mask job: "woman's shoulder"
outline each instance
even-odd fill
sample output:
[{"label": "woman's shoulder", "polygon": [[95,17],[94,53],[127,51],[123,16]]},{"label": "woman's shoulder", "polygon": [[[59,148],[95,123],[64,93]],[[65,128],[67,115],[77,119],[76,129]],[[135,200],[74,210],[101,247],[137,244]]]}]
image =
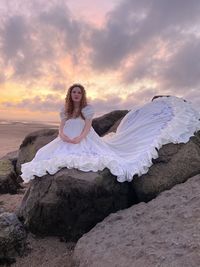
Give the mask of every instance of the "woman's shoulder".
[{"label": "woman's shoulder", "polygon": [[91,119],[94,115],[95,111],[93,105],[91,104],[87,104],[86,106],[81,109],[83,110],[81,110],[85,118]]},{"label": "woman's shoulder", "polygon": [[62,107],[61,105],[59,112],[61,120],[62,119],[67,119],[67,115],[65,109],[65,105],[63,105]]},{"label": "woman's shoulder", "polygon": [[94,111],[94,108],[92,104],[87,104],[86,106],[81,109],[84,110],[89,110],[93,109]]}]

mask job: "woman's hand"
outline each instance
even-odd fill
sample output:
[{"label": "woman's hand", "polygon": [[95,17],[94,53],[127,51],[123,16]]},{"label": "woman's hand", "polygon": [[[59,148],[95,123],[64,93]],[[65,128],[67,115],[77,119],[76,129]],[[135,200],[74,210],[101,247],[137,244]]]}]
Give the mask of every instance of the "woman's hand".
[{"label": "woman's hand", "polygon": [[74,138],[73,137],[72,142],[73,144],[77,144],[81,142],[83,138],[82,136],[78,136]]},{"label": "woman's hand", "polygon": [[59,132],[59,136],[64,142],[73,143],[72,140],[73,139],[71,139],[65,135]]}]

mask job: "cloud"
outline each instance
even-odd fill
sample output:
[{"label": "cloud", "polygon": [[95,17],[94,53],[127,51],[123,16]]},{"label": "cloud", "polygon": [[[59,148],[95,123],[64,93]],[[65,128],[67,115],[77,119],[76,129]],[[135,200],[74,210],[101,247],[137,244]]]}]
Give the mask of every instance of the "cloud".
[{"label": "cloud", "polygon": [[2,31],[2,43],[1,52],[3,56],[4,60],[4,65],[12,67],[13,71],[11,78],[18,79],[24,79],[37,78],[43,75],[42,67],[45,61],[50,61],[52,55],[51,50],[49,45],[37,38],[38,33],[32,24],[27,18],[23,16],[15,15],[16,16],[9,17],[4,24],[4,27]]},{"label": "cloud", "polygon": [[[2,0],[0,12],[0,64],[2,71],[0,82],[16,80],[20,83],[38,83],[44,80],[45,85],[49,85],[50,91],[55,91],[58,95],[66,89],[65,85],[76,75],[82,74],[86,77],[86,83],[90,84],[94,81],[101,86],[101,79],[105,73],[105,81],[112,81],[112,76],[116,78],[115,82],[117,95],[121,86],[126,86],[127,99],[110,95],[94,86],[94,95],[107,96],[106,100],[94,100],[98,110],[102,109],[107,110],[116,109],[120,106],[124,108],[146,101],[153,95],[158,93],[174,94],[192,99],[197,103],[196,93],[200,86],[199,77],[200,71],[200,25],[200,1],[196,0],[139,0],[124,0],[118,1],[114,8],[106,14],[105,21],[100,28],[84,20],[70,8],[68,2],[61,0],[55,0],[47,1],[43,0],[27,1],[13,0]],[[38,105],[42,109],[46,100],[39,98]],[[35,107],[37,103],[31,100],[26,104]],[[72,75],[65,70],[73,66]],[[108,87],[112,92],[112,83]],[[141,84],[146,84],[146,87],[140,87]],[[132,92],[139,87],[138,92]],[[20,104],[25,105],[26,101]],[[85,19],[87,14],[85,9]]]},{"label": "cloud", "polygon": [[98,70],[110,70],[118,68],[119,69],[124,63],[129,55],[137,55],[145,47],[152,44],[158,42],[159,38],[165,38],[171,32],[181,33],[183,31],[192,30],[199,22],[200,2],[196,0],[189,1],[185,0],[173,0],[175,1],[155,0],[151,1],[147,0],[138,1],[134,0],[128,0],[126,1],[122,1],[107,17],[107,21],[103,29],[94,29],[91,33],[90,44],[92,51],[90,55],[91,65]]},{"label": "cloud", "polygon": [[33,98],[32,99],[28,98],[25,99],[20,102],[16,103],[10,102],[5,102],[1,103],[1,106],[7,108],[12,108],[28,110],[34,111],[49,112],[54,112],[57,111],[58,113],[62,104],[60,100],[59,96],[58,96],[54,94],[50,94],[43,98],[39,96],[37,96]]},{"label": "cloud", "polygon": [[[2,55],[4,66],[12,68],[12,72],[9,78],[12,79],[17,79],[22,81],[34,79],[36,80],[39,78],[49,76],[53,72],[52,65],[57,65],[57,69],[62,67],[57,64],[63,56],[70,56],[73,63],[78,65],[79,61],[80,48],[82,44],[82,33],[87,29],[87,25],[81,21],[77,21],[69,10],[63,0],[57,3],[49,2],[44,6],[41,1],[36,1],[40,4],[41,10],[35,5],[31,5],[32,9],[32,12],[26,10],[26,8],[30,8],[30,4],[24,5],[21,13],[20,9],[16,9],[11,16],[9,14],[4,14],[0,31],[0,55]],[[62,74],[62,70],[56,72]]]},{"label": "cloud", "polygon": [[161,74],[162,76],[163,81],[162,81],[165,87],[175,88],[180,90],[184,90],[188,88],[194,88],[198,86],[200,86],[200,38],[195,38],[195,37],[191,35],[191,37],[177,52],[167,63],[166,67],[162,68]]},{"label": "cloud", "polygon": [[155,88],[149,88],[141,86],[137,91],[129,93],[126,97],[126,98],[123,102],[123,106],[127,108],[128,109],[133,109],[136,107],[138,107],[143,105],[146,103],[150,102],[153,97],[154,96],[158,94],[158,90]]},{"label": "cloud", "polygon": [[61,38],[60,41],[64,43],[65,47],[65,49],[69,52],[75,51],[80,47],[81,43],[81,38],[82,26],[81,22],[78,21],[74,19],[70,11],[66,5],[62,6],[61,5],[57,5],[52,8],[47,12],[43,12],[39,15],[39,19],[42,24],[46,24],[45,25],[47,28],[52,27],[54,27],[59,35],[63,35],[63,41]]},{"label": "cloud", "polygon": [[[138,55],[132,65],[125,69],[124,70],[122,75],[123,79],[122,79],[125,84],[129,84],[143,80],[148,79],[156,82],[157,86],[157,91],[162,94],[168,94],[180,96],[187,96],[189,91],[191,90],[190,99],[195,91],[200,87],[200,43],[200,38],[197,38],[195,35],[191,34],[185,38],[180,38],[178,44],[174,45],[178,48],[175,49],[173,44],[168,47],[170,51],[171,55],[166,55],[161,58],[155,58],[157,57],[155,49],[151,48]],[[196,101],[195,97],[191,98],[195,101]]]},{"label": "cloud", "polygon": [[52,84],[52,88],[54,91],[58,91],[65,92],[66,90],[66,84],[60,82],[56,82]]},{"label": "cloud", "polygon": [[2,73],[0,73],[0,84],[3,84],[6,80],[6,78],[4,74]]}]

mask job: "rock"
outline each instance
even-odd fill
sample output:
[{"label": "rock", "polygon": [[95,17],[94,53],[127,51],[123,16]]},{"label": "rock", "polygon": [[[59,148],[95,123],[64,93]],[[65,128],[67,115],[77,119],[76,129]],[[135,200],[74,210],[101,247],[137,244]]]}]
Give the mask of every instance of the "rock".
[{"label": "rock", "polygon": [[96,223],[101,221],[112,212],[128,207],[133,203],[134,199],[130,184],[128,182],[121,184],[117,182],[115,177],[111,175],[107,169],[101,172],[82,172],[78,170],[64,168],[54,175],[46,175],[41,178],[37,177],[32,181],[30,186],[24,197],[18,212],[18,216],[23,220],[26,227],[34,234],[63,236],[68,240],[77,240],[84,233],[90,230]]},{"label": "rock", "polygon": [[111,128],[105,133],[108,134],[112,132],[116,133],[114,132],[116,132],[118,127],[120,123],[123,118],[124,117],[121,118],[115,122]]},{"label": "rock", "polygon": [[185,144],[184,143],[178,144],[168,144],[163,146],[159,151],[159,158],[153,161],[154,163],[149,170],[148,173],[139,177],[135,176],[133,179],[132,184],[134,190],[137,196],[139,202],[143,201],[147,202],[155,197],[161,192],[171,188],[175,185],[184,182],[189,178],[199,173],[200,173],[200,130],[195,136],[191,137],[189,142]]},{"label": "rock", "polygon": [[[5,210],[4,208],[0,206],[0,214],[6,211]],[[1,201],[0,204],[1,206]]]},{"label": "rock", "polygon": [[31,161],[35,155],[38,150],[45,145],[50,142],[58,136],[58,130],[54,129],[41,129],[43,130],[36,131],[31,133],[27,135],[20,146],[16,167],[16,171],[18,175],[19,174],[21,173],[21,164]]},{"label": "rock", "polygon": [[18,255],[22,255],[25,250],[26,246],[26,232],[23,226],[16,216],[16,214],[12,213],[5,212],[0,214],[0,262],[7,262],[10,260],[12,261],[13,258]]},{"label": "rock", "polygon": [[[171,188],[175,185],[183,182],[194,175],[200,172],[200,131],[193,137],[191,137],[189,142],[185,144],[168,144],[162,147],[159,151],[159,158],[153,160],[154,165],[150,169],[148,173],[140,177],[135,176],[131,183],[118,183],[115,176],[114,178],[106,168],[104,172],[91,173],[87,173],[76,170],[63,169],[54,175],[47,175],[41,178],[37,177],[32,183],[24,198],[18,215],[24,220],[27,227],[34,233],[48,235],[60,235],[64,236],[68,239],[75,240],[94,226],[98,222],[105,218],[109,213],[125,208],[134,203],[144,201],[146,202],[157,196],[161,192]],[[31,160],[39,148],[54,139],[58,134],[56,130],[44,130],[30,134],[26,139],[21,146],[18,160],[20,170],[20,164]]]},{"label": "rock", "polygon": [[109,130],[115,123],[123,118],[128,112],[128,110],[115,110],[100,117],[93,119],[92,125],[95,131],[101,136],[105,135]]},{"label": "rock", "polygon": [[128,267],[132,266],[137,267],[145,266],[152,267],[158,266],[167,267],[171,266],[194,267],[199,266],[200,258],[200,186],[200,175],[190,179],[186,182],[175,186],[171,190],[163,192],[155,199],[147,203],[142,202],[127,209],[110,215],[103,222],[99,223],[89,232],[81,237],[76,245],[73,257],[75,267],[122,267]]},{"label": "rock", "polygon": [[20,187],[21,189],[20,182],[20,178],[19,180],[14,170],[14,167],[11,161],[7,159],[1,159],[0,162],[0,193],[12,193],[12,194],[17,193],[17,191]]},{"label": "rock", "polygon": [[16,169],[16,165],[18,156],[18,150],[14,151],[8,153],[0,159],[7,159],[11,161],[14,167],[14,169]]}]

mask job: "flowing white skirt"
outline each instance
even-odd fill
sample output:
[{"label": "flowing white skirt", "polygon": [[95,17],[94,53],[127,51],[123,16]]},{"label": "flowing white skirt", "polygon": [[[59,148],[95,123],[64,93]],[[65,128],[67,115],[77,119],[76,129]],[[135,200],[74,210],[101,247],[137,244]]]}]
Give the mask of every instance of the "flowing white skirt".
[{"label": "flowing white skirt", "polygon": [[[40,177],[48,173],[54,174],[63,167],[72,168],[76,168],[83,171],[95,171],[102,170],[107,167],[113,175],[117,176],[118,182],[131,181],[135,174],[140,175],[147,173],[149,168],[152,164],[152,158],[157,158],[158,154],[157,150],[163,145],[169,143],[186,143],[193,134],[200,129],[200,113],[192,107],[190,103],[186,102],[182,99],[175,97],[164,97],[158,98],[138,109],[130,111],[122,120],[116,132],[100,138],[91,126],[91,128],[86,138],[78,144],[65,143],[59,136],[43,147],[38,150],[32,161],[25,163],[21,165],[22,179],[26,182],[34,178],[35,175]],[[83,129],[85,124],[84,120],[80,118],[66,120],[64,128],[64,133],[70,137],[75,137],[79,135]]]}]

